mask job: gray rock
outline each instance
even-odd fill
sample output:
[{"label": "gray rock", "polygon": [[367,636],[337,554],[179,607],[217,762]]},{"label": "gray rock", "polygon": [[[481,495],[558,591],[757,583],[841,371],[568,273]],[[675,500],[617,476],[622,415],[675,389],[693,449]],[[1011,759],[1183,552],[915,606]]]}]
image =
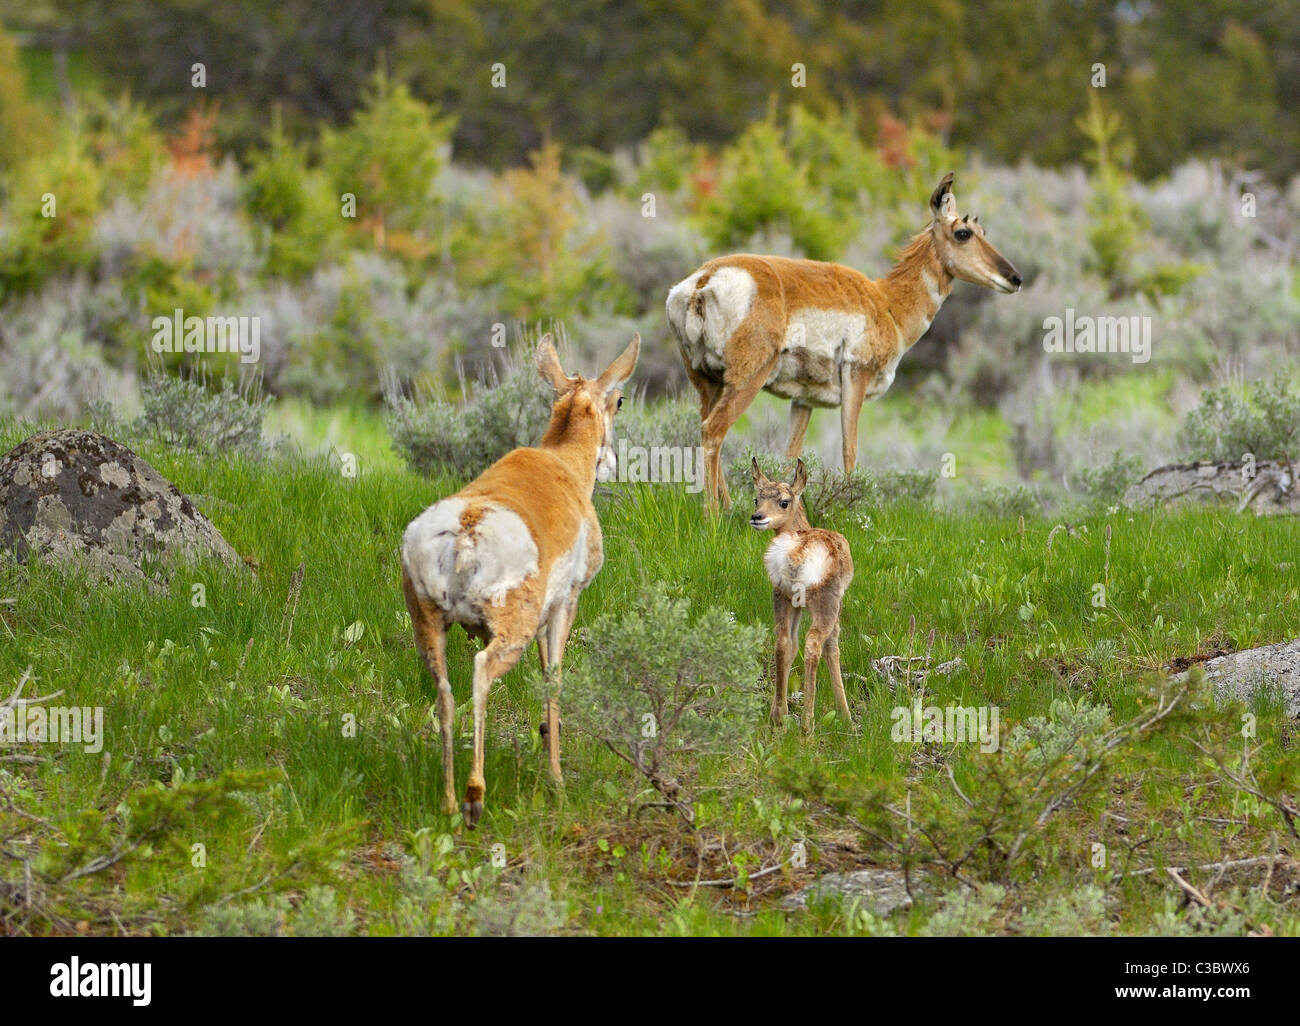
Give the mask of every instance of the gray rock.
[{"label": "gray rock", "polygon": [[1290,464],[1260,461],[1248,475],[1243,463],[1201,463],[1169,465],[1155,469],[1127,490],[1123,500],[1125,506],[1132,508],[1160,507],[1168,509],[1204,503],[1234,505],[1240,513],[1248,509],[1260,515],[1300,512],[1300,496]]},{"label": "gray rock", "polygon": [[824,875],[811,884],[785,897],[779,907],[792,911],[805,909],[810,901],[819,902],[830,897],[839,897],[846,906],[856,901],[875,915],[882,918],[899,909],[910,907],[912,900],[906,890],[903,872],[890,869],[874,868]]},{"label": "gray rock", "polygon": [[34,435],[0,458],[0,554],[12,553],[23,563],[34,555],[46,560],[75,563],[112,580],[160,579],[159,568],[178,561],[190,562],[214,557],[229,566],[247,569],[240,557],[186,495],[127,447],[105,436],[82,430],[62,430]]},{"label": "gray rock", "polygon": [[[1300,638],[1292,641],[1232,653],[1211,659],[1201,665],[1217,695],[1249,702],[1258,694],[1275,691],[1281,696],[1287,717],[1300,719]],[[1185,681],[1190,670],[1174,676],[1174,681]]]}]

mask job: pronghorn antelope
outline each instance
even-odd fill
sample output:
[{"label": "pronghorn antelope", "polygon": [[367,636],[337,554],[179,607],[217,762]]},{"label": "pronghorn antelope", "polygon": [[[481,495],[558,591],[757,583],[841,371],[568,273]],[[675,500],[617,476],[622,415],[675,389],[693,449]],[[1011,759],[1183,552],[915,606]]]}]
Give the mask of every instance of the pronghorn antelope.
[{"label": "pronghorn antelope", "polygon": [[669,291],[666,311],[691,382],[699,393],[708,504],[731,504],[719,461],[724,437],[761,389],[792,401],[787,459],[798,458],[813,407],[840,407],[844,469],[855,467],[858,421],[863,402],[880,396],[891,386],[901,356],[926,332],[956,278],[1012,294],[1022,282],[1017,270],[987,242],[977,218],[958,217],[950,172],[930,196],[931,222],[912,239],[887,277],[875,281],[850,268],[833,263],[743,254],[713,259]]},{"label": "pronghorn antelope", "polygon": [[777,532],[764,554],[764,565],[773,587],[776,652],[775,659],[776,689],[770,718],[779,724],[788,712],[788,682],[793,659],[798,650],[798,633],[804,607],[810,612],[811,622],[804,644],[803,703],[802,725],[805,732],[811,731],[814,722],[816,678],[820,656],[825,653],[835,700],[841,715],[851,720],[842,682],[839,653],[839,620],[843,596],[853,577],[854,569],[848,541],[839,533],[810,526],[800,498],[807,483],[807,471],[799,459],[790,484],[767,480],[754,458],[751,469],[756,492],[755,510],[749,523],[757,530]]},{"label": "pronghorn antelope", "polygon": [[485,712],[490,686],[516,664],[535,637],[544,672],[554,689],[546,699],[544,728],[551,778],[560,782],[559,671],[580,595],[600,569],[603,559],[602,534],[591,499],[596,480],[611,480],[616,472],[613,424],[622,389],[638,362],[639,335],[597,379],[565,375],[548,334],[537,347],[537,369],[557,393],[549,425],[538,447],[514,449],[454,495],[433,504],[407,526],[402,545],[403,588],[417,646],[436,684],[443,753],[444,812],[456,812],[453,771],[454,703],[446,665],[446,633],[453,623],[487,644],[473,658],[473,760],[461,809],[468,827],[475,827],[483,809]]}]

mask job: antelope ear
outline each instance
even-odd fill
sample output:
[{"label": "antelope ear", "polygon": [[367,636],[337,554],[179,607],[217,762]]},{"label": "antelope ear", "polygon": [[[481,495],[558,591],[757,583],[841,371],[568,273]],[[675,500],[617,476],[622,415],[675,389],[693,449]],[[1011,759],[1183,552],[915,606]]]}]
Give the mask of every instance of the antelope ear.
[{"label": "antelope ear", "polygon": [[640,339],[639,332],[633,338],[622,354],[601,374],[596,383],[599,391],[607,393],[616,388],[621,388],[631,376],[635,368],[639,355]]},{"label": "antelope ear", "polygon": [[807,470],[801,458],[797,462],[790,486],[797,498],[804,490],[808,482]]},{"label": "antelope ear", "polygon": [[541,377],[552,386],[557,394],[562,394],[572,387],[573,382],[564,372],[554,347],[551,334],[547,333],[540,341],[536,353],[536,364]]},{"label": "antelope ear", "polygon": [[951,190],[954,178],[954,172],[948,172],[943,178],[932,194],[930,201],[930,206],[935,219],[955,217],[957,210],[955,198]]},{"label": "antelope ear", "polygon": [[761,470],[756,457],[751,457],[751,473],[754,485],[759,489],[764,483],[770,483]]}]

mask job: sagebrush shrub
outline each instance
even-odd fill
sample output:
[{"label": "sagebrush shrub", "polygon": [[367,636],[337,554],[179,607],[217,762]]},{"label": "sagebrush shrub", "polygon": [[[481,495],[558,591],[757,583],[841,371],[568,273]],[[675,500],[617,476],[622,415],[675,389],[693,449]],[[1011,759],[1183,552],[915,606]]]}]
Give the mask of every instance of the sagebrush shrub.
[{"label": "sagebrush shrub", "polygon": [[133,427],[139,433],[151,436],[165,444],[180,446],[209,454],[233,451],[250,455],[263,454],[262,423],[271,399],[263,394],[254,378],[244,385],[238,385],[229,378],[223,379],[219,390],[209,389],[205,381],[175,377],[155,372],[142,385],[142,413]]},{"label": "sagebrush shrub", "polygon": [[1144,469],[1142,461],[1136,454],[1117,448],[1112,453],[1108,461],[1094,466],[1081,468],[1079,473],[1082,486],[1092,505],[1099,507],[1106,507],[1118,504],[1129,487],[1141,477]]},{"label": "sagebrush shrub", "polygon": [[1218,462],[1239,462],[1248,452],[1257,460],[1295,458],[1297,441],[1300,431],[1300,395],[1292,393],[1280,377],[1259,382],[1243,390],[1230,386],[1208,389],[1202,393],[1199,405],[1188,414],[1180,434],[1180,442],[1188,459]]},{"label": "sagebrush shrub", "polygon": [[999,517],[1030,516],[1041,511],[1042,505],[1041,500],[1033,490],[1022,484],[1003,485],[996,484],[985,486],[973,494],[968,501],[972,511],[980,514]]},{"label": "sagebrush shrub", "polygon": [[731,612],[715,606],[692,616],[689,599],[674,597],[663,582],[655,582],[638,594],[621,614],[605,614],[581,631],[582,653],[564,679],[566,717],[632,767],[641,782],[648,783],[688,822],[695,821],[691,781],[696,756],[732,751],[760,714],[759,663],[768,636],[765,628],[738,623]]},{"label": "sagebrush shrub", "polygon": [[700,444],[700,425],[697,405],[684,398],[648,402],[642,397],[632,397],[620,410],[615,422],[616,438],[625,439],[629,446],[689,448]]},{"label": "sagebrush shrub", "polygon": [[489,365],[474,382],[465,385],[466,396],[460,403],[445,396],[412,397],[390,386],[385,389],[388,425],[394,448],[414,470],[427,475],[443,472],[474,477],[514,448],[537,445],[548,423],[555,395],[549,386],[541,381],[532,360],[519,353],[507,353],[499,370]]}]

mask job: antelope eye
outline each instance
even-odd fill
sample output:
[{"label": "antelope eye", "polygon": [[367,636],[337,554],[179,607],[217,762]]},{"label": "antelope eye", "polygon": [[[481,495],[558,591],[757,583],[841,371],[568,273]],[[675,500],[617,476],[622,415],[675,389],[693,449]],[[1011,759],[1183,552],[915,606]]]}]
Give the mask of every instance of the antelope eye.
[{"label": "antelope eye", "polygon": [[624,397],[620,396],[617,403],[616,409],[621,409],[623,402],[623,398]]},{"label": "antelope eye", "polygon": [[782,509],[788,508],[790,504],[790,500],[782,499],[779,504]]},{"label": "antelope eye", "polygon": [[960,228],[954,231],[954,237],[957,241],[962,242],[968,241],[971,237],[973,233],[971,229],[965,228]]}]

